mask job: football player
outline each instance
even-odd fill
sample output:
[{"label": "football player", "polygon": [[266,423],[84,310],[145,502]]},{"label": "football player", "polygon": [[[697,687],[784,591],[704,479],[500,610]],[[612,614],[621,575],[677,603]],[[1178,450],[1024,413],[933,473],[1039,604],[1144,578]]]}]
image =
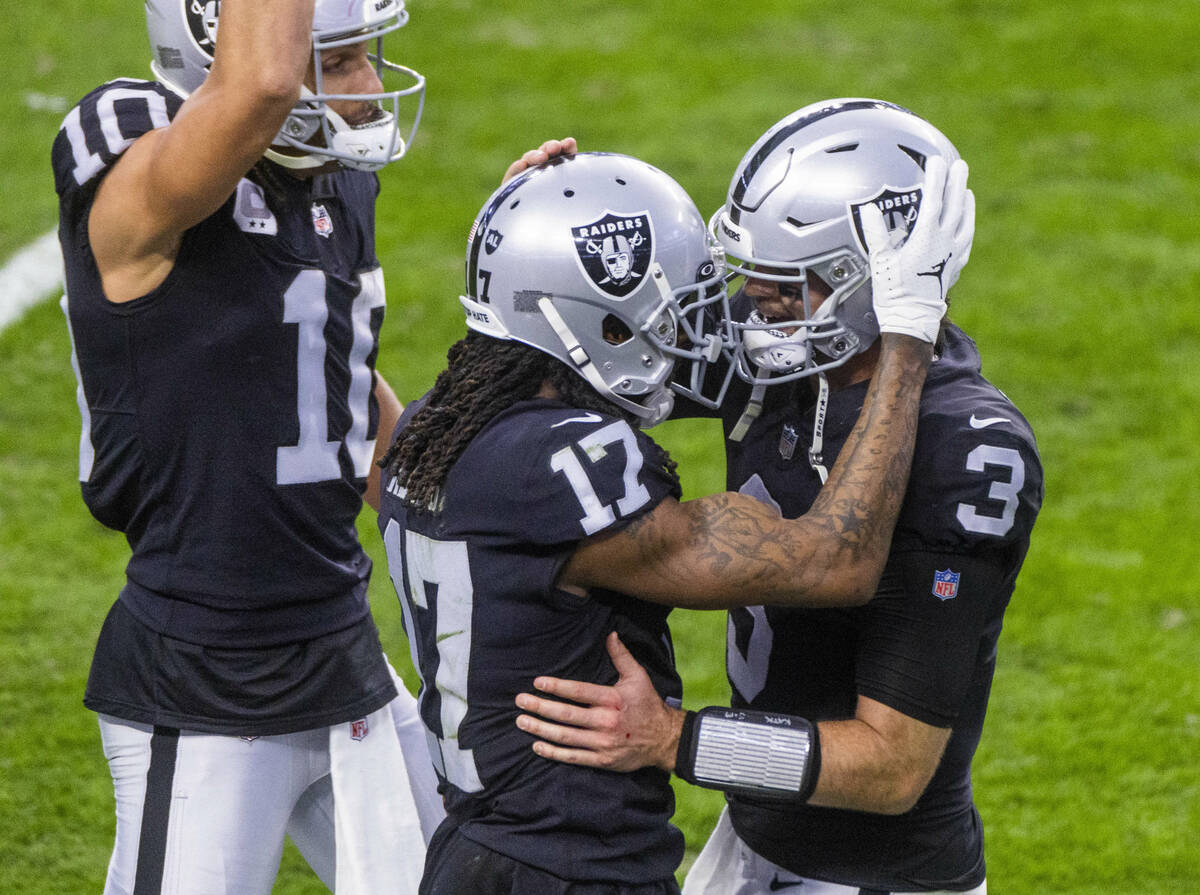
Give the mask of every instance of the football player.
[{"label": "football player", "polygon": [[[877,290],[874,308],[882,329],[879,368],[825,491],[805,516],[787,521],[756,498],[729,493],[683,503],[671,458],[637,427],[653,425],[671,412],[675,366],[699,370],[692,382],[732,347],[726,320],[723,262],[692,202],[672,179],[643,162],[619,155],[587,154],[526,171],[505,184],[485,203],[470,232],[466,268],[467,336],[453,347],[432,391],[405,411],[387,455],[379,523],[421,683],[420,712],[429,732],[449,816],[431,841],[422,892],[432,895],[526,892],[661,893],[678,891],[673,875],[683,853],[682,837],[669,821],[674,805],[667,772],[655,767],[618,775],[544,760],[529,750],[534,738],[517,728],[515,698],[543,671],[602,684],[617,679],[604,647],[615,631],[646,669],[654,699],[680,700],[666,618],[670,607],[721,608],[758,603],[840,606],[862,603],[874,590],[906,479],[917,401],[943,307],[940,287],[905,271],[945,259],[962,202],[963,179],[931,164],[926,212],[904,251],[888,245],[882,215],[866,218],[888,288]],[[803,734],[787,746],[792,770],[806,781],[815,773]],[[618,243],[627,251],[617,278],[606,254]],[[946,201],[946,219],[939,215],[943,189],[960,192]]]},{"label": "football player", "polygon": [[366,604],[369,560],[357,540],[355,525],[364,494],[376,501],[375,436],[379,424],[389,433],[401,408],[374,366],[386,296],[373,242],[377,171],[405,154],[419,119],[425,79],[383,57],[383,41],[408,22],[402,0],[148,0],[145,6],[157,81],[118,79],[93,90],[67,115],[52,150],[67,287],[83,422],[79,470],[84,499],[95,518],[125,534],[132,549],[126,582],[100,633],[84,703],[97,712],[116,793],[117,831],[105,892],[269,894],[287,831],[324,883],[340,892],[416,891],[425,840],[444,816],[414,699],[394,682]]},{"label": "football player", "polygon": [[[649,761],[690,781],[727,791],[727,808],[687,878],[684,893],[745,895],[792,890],[825,895],[986,891],[982,822],[972,800],[970,766],[981,734],[1002,621],[1042,498],[1041,467],[1031,427],[1007,397],[982,377],[976,345],[960,328],[945,320],[923,393],[912,473],[879,589],[868,605],[835,610],[751,605],[730,611],[726,652],[733,707],[683,714],[655,698],[635,660],[615,641],[610,648],[623,673],[615,689],[553,679],[536,682],[542,691],[586,704],[582,707],[522,694],[519,704],[551,721],[525,716],[521,726],[555,743],[537,745],[539,754],[585,765],[632,769]],[[882,286],[870,245],[869,221],[882,213],[894,244],[908,245],[930,199],[926,173],[941,163],[965,173],[953,144],[929,123],[893,103],[841,98],[808,106],[777,122],[746,154],[710,227],[743,280],[731,303],[739,381],[723,404],[729,486],[795,518],[812,507],[880,369],[879,326],[872,305]],[[967,262],[973,236],[974,200],[970,193],[948,257],[913,273],[948,291]],[[796,785],[781,745],[803,730],[820,770],[808,785]],[[725,754],[737,749],[736,773],[722,772]],[[738,725],[764,732],[757,738],[738,733]]]}]

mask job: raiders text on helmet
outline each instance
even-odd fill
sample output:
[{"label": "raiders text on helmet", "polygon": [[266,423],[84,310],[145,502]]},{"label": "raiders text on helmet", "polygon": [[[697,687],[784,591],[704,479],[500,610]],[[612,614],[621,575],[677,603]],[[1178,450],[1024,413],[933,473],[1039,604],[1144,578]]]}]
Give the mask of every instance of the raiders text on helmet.
[{"label": "raiders text on helmet", "polygon": [[[727,317],[722,262],[691,199],[669,176],[645,163],[619,154],[584,153],[529,170],[501,187],[482,208],[471,230],[466,261],[466,294],[461,298],[470,328],[493,337],[522,342],[554,356],[583,376],[602,396],[649,426],[664,419],[673,405],[672,389],[716,406],[699,394],[708,366],[729,350],[731,335],[718,327]],[[686,383],[671,385],[678,360],[690,361]]]},{"label": "raiders text on helmet", "polygon": [[[331,161],[359,170],[376,170],[402,157],[415,134],[423,108],[425,78],[410,68],[387,61],[383,55],[383,36],[406,25],[409,17],[402,0],[316,0],[312,34],[315,89],[302,88],[300,99],[266,154],[273,161],[294,169],[318,167]],[[204,82],[211,66],[218,29],[220,0],[146,0],[147,25],[153,54],[151,66],[155,78],[185,98]],[[378,94],[333,94],[324,91],[321,58],[323,50],[371,41],[375,45],[369,56],[385,89]],[[379,107],[381,113],[361,125],[351,125],[327,105],[330,100],[368,101]],[[400,128],[402,99],[416,105],[405,137]]]},{"label": "raiders text on helmet", "polygon": [[[730,269],[746,276],[796,285],[804,301],[804,319],[770,322],[753,310],[745,321],[734,321],[737,373],[751,383],[780,383],[835,367],[872,345],[879,333],[872,309],[870,270],[858,209],[869,202],[880,208],[890,229],[907,232],[919,213],[925,161],[939,155],[949,163],[960,157],[951,142],[929,123],[905,109],[884,101],[852,98],[822,101],[798,110],[774,125],[747,151],[731,183],[726,203],[710,220],[710,231],[726,250]],[[817,277],[832,296],[816,309],[808,294],[809,276]]]}]

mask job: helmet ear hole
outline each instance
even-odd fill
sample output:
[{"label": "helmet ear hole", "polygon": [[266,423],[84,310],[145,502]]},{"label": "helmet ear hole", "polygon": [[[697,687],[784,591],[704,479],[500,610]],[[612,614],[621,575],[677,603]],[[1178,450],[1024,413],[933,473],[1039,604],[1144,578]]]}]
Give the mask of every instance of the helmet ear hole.
[{"label": "helmet ear hole", "polygon": [[623,344],[633,338],[633,333],[625,323],[613,314],[607,314],[602,323],[603,339],[610,344],[617,345]]},{"label": "helmet ear hole", "polygon": [[[806,277],[809,294],[815,297],[819,297],[823,300],[827,298],[833,294],[834,290],[833,286],[828,283],[811,268],[806,270]],[[837,270],[832,272],[836,276]]]}]

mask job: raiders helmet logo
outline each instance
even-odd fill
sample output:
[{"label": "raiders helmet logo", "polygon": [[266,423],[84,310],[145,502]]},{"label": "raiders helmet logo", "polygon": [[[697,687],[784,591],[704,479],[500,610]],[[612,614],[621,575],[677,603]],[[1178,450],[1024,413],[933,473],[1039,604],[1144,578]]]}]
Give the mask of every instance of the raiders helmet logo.
[{"label": "raiders helmet logo", "polygon": [[209,55],[213,55],[217,28],[217,19],[219,11],[219,0],[189,0],[185,5],[187,23],[196,44],[200,49]]},{"label": "raiders helmet logo", "polygon": [[644,279],[653,257],[653,225],[648,213],[617,214],[608,210],[603,217],[588,224],[571,227],[578,259],[590,281],[600,292],[611,297],[622,298],[634,291]]},{"label": "raiders helmet logo", "polygon": [[490,255],[494,253],[501,243],[504,235],[494,228],[487,231],[484,241],[484,247],[486,254]]},{"label": "raiders helmet logo", "polygon": [[882,213],[889,232],[901,230],[907,235],[917,218],[921,203],[922,191],[919,185],[904,189],[885,187],[876,197],[849,206],[857,241],[864,255],[869,255],[861,221],[860,210],[864,205],[875,204]]}]

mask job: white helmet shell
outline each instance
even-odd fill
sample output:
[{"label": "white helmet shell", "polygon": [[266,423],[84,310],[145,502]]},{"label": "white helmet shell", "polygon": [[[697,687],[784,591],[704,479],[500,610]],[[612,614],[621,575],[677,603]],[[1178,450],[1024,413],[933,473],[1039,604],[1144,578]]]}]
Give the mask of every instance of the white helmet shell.
[{"label": "white helmet shell", "polygon": [[[672,389],[691,395],[690,384],[702,384],[708,366],[723,354],[729,362],[730,334],[717,328],[727,316],[723,264],[691,199],[670,176],[637,159],[615,154],[584,153],[525,172],[497,190],[479,212],[469,236],[466,263],[466,294],[461,297],[469,328],[496,338],[519,341],[558,358],[586,379],[606,399],[637,417],[643,427],[665,419],[673,404]],[[671,380],[679,359],[693,363],[688,385],[673,386]]]},{"label": "white helmet shell", "polygon": [[[780,383],[835,367],[872,345],[879,333],[872,306],[869,264],[857,209],[870,202],[881,208],[890,229],[908,230],[919,211],[926,159],[939,155],[949,163],[960,157],[951,142],[930,123],[899,106],[879,100],[848,98],[822,101],[800,109],[773,125],[745,154],[732,181],[725,204],[710,220],[710,230],[726,251],[731,271],[755,278],[795,284],[804,299],[805,315],[801,320],[767,322],[754,311],[746,320],[734,322],[738,374],[750,382]],[[816,276],[832,293],[818,308],[808,297],[808,276]]]},{"label": "white helmet shell", "polygon": [[[315,89],[302,88],[302,95],[266,155],[283,166],[300,169],[318,167],[333,161],[358,170],[377,170],[403,156],[414,137],[423,111],[425,80],[421,74],[383,58],[383,36],[404,26],[409,19],[403,0],[316,0],[312,34]],[[151,69],[158,80],[184,98],[191,94],[207,79],[218,34],[220,0],[145,0],[147,27],[153,54]],[[333,94],[323,90],[321,52],[340,46],[374,41],[371,58],[385,90],[371,94]],[[330,100],[366,101],[376,104],[382,110],[372,121],[353,127],[327,105]],[[416,104],[409,124],[401,131],[402,105]]]}]

